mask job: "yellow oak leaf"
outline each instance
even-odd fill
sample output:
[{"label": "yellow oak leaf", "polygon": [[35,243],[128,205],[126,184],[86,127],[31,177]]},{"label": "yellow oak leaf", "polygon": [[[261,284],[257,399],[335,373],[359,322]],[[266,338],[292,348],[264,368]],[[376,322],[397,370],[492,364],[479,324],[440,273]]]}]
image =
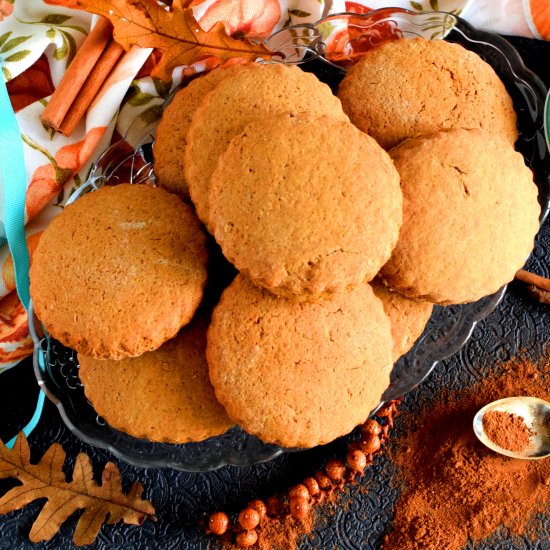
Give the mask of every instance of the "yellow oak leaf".
[{"label": "yellow oak leaf", "polygon": [[32,542],[50,540],[58,531],[67,518],[77,510],[84,510],[77,523],[73,538],[75,545],[91,544],[95,540],[104,521],[111,525],[122,521],[127,524],[140,525],[147,519],[156,520],[154,508],[150,502],[141,498],[142,486],[139,482],[134,483],[127,494],[123,494],[120,473],[116,465],[110,462],[105,465],[100,486],[93,478],[93,468],[89,456],[81,452],[77,457],[74,466],[72,480],[68,483],[62,469],[66,455],[61,445],[55,443],[50,446],[38,464],[30,464],[30,448],[23,433],[18,436],[13,449],[8,449],[0,440],[0,478],[15,478],[22,484],[14,487],[0,498],[0,514],[4,514],[21,508],[37,499],[47,499],[31,529],[29,537]]},{"label": "yellow oak leaf", "polygon": [[101,15],[109,19],[114,27],[114,39],[127,49],[134,45],[146,48],[157,48],[162,51],[161,60],[153,70],[152,75],[168,82],[175,68],[211,57],[217,58],[221,64],[231,58],[238,58],[253,62],[259,58],[265,59],[283,55],[269,51],[263,44],[235,38],[228,35],[223,24],[219,22],[207,32],[201,29],[194,18],[191,9],[184,7],[187,3],[180,0],[175,2],[170,10],[152,0],[77,0],[78,5],[87,11]]}]

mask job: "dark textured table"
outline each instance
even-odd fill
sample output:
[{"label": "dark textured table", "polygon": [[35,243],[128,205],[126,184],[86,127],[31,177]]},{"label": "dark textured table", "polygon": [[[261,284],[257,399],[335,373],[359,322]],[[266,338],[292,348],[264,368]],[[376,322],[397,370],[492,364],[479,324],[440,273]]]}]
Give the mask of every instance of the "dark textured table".
[{"label": "dark textured table", "polygon": [[[145,496],[151,500],[156,508],[158,519],[156,523],[148,522],[141,528],[122,525],[104,526],[92,548],[103,549],[121,548],[198,549],[208,547],[211,541],[196,524],[202,513],[219,509],[240,510],[251,498],[264,498],[315,472],[328,457],[342,456],[346,443],[344,439],[325,446],[301,453],[282,456],[267,464],[241,469],[229,467],[208,474],[186,474],[167,469],[142,470],[119,463],[125,483],[141,479],[145,488]],[[402,408],[406,411],[415,411],[420,398],[428,399],[442,388],[462,387],[479,378],[482,372],[496,362],[512,357],[525,348],[534,358],[550,353],[550,307],[539,305],[527,296],[520,286],[512,284],[500,307],[489,317],[477,326],[469,343],[456,355],[440,364],[430,378],[417,390],[408,395]],[[342,549],[379,548],[382,536],[391,528],[392,505],[399,494],[389,483],[396,470],[382,454],[368,471],[362,483],[368,487],[368,492],[355,488],[350,491],[345,512],[341,510],[319,522],[312,536],[303,540],[302,548],[338,548]],[[0,406],[1,416],[0,437],[5,440],[11,438],[33,412],[37,389],[29,359],[0,377]],[[30,441],[33,457],[37,460],[52,442],[60,442],[68,453],[67,468],[71,470],[74,459],[81,450],[88,453],[95,465],[101,467],[111,458],[108,453],[83,444],[64,427],[53,404],[46,403],[44,414]],[[19,549],[26,548],[73,549],[72,536],[76,519],[70,518],[51,542],[35,545],[28,542],[28,533],[42,503],[29,504],[23,510],[0,517],[0,548]],[[550,86],[550,43],[514,38],[511,42],[520,52],[528,66]],[[550,225],[548,221],[538,237],[536,249],[530,260],[529,269],[550,277]],[[537,542],[507,538],[502,532],[490,541],[475,548],[494,549],[550,549],[549,539]],[[2,493],[15,484],[4,480],[0,485]],[[545,531],[550,533],[550,517],[546,517]],[[405,413],[398,419],[397,427],[408,418]]]}]

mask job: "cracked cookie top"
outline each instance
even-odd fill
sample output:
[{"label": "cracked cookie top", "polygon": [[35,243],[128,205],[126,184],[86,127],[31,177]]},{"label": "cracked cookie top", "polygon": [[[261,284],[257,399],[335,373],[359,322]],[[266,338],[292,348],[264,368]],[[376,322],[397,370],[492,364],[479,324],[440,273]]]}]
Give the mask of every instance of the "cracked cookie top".
[{"label": "cracked cookie top", "polygon": [[211,180],[210,205],[210,226],[225,256],[256,283],[279,295],[311,298],[344,290],[371,280],[389,257],[397,239],[402,216],[402,200],[398,174],[388,155],[375,141],[348,122],[309,115],[283,115],[249,124],[240,135],[234,138],[221,158]]},{"label": "cracked cookie top", "polygon": [[382,269],[381,276],[387,285],[410,297],[441,304],[467,303],[493,293],[513,279],[516,271],[522,267],[534,244],[534,238],[539,228],[540,207],[537,200],[537,188],[521,154],[515,151],[509,142],[484,130],[453,129],[405,141],[390,152],[401,177],[403,196],[403,221],[398,242],[389,261]]},{"label": "cracked cookie top", "polygon": [[459,45],[439,40],[428,40],[416,38],[393,41],[368,51],[349,71],[341,83],[338,94],[344,110],[355,125],[375,138],[384,148],[389,149],[407,138],[447,128],[482,128],[502,136],[513,144],[517,138],[516,117],[511,98],[493,68],[474,53]]},{"label": "cracked cookie top", "polygon": [[354,427],[366,420],[369,414],[379,403],[383,392],[388,385],[392,361],[392,338],[389,320],[380,301],[366,283],[349,292],[343,293],[318,303],[302,302],[277,297],[255,285],[242,275],[238,276],[226,290],[214,311],[207,338],[207,356],[211,381],[218,399],[225,407],[229,415],[247,431],[267,442],[287,447],[311,447],[328,442],[351,431]]}]

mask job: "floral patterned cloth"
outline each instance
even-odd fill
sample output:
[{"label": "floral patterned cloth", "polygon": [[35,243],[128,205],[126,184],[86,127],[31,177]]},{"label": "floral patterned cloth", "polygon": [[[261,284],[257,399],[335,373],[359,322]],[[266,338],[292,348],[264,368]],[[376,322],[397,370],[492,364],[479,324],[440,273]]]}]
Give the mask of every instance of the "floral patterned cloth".
[{"label": "floral patterned cloth", "polygon": [[[186,75],[211,68],[214,64],[203,61],[175,71],[171,82],[167,83],[150,77],[154,54],[151,50],[135,48],[118,63],[76,131],[69,137],[65,137],[42,125],[39,116],[78,48],[94,24],[94,17],[75,8],[75,0],[0,0],[0,64],[23,136],[28,185],[26,203],[26,235],[31,258],[41,233],[53,217],[60,212],[73,191],[86,178],[92,164],[118,134],[133,144],[133,135],[143,135],[145,128],[154,126],[162,114],[162,103]],[[536,38],[550,39],[550,3],[546,0],[442,0],[402,1],[360,0],[356,2],[309,0],[197,0],[190,2],[199,23],[206,31],[221,19],[229,32],[264,38],[283,27],[302,23],[311,23],[329,14],[347,11],[363,13],[382,7],[397,6],[417,11],[441,10],[460,14],[476,26],[505,34],[515,34]],[[0,373],[32,352],[32,341],[29,335],[26,314],[16,295],[13,266],[0,219]],[[333,50],[338,47],[338,33],[330,30]],[[0,192],[0,213],[4,209]]]}]

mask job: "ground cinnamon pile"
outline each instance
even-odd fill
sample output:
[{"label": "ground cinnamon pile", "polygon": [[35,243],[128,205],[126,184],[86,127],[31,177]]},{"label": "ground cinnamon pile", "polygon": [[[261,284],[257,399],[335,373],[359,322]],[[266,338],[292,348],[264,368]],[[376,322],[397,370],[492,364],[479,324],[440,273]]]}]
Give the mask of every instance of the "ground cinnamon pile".
[{"label": "ground cinnamon pile", "polygon": [[399,466],[406,487],[396,506],[392,532],[385,538],[384,549],[434,549],[459,550],[469,542],[475,542],[488,538],[502,526],[512,534],[525,534],[535,514],[547,512],[550,501],[550,459],[534,461],[507,458],[488,449],[477,440],[473,432],[472,423],[475,413],[488,402],[501,398],[520,395],[528,395],[548,400],[550,396],[550,357],[538,365],[522,360],[513,360],[501,366],[497,371],[467,390],[445,395],[417,419],[416,426],[398,441],[392,452],[393,462]]},{"label": "ground cinnamon pile", "polygon": [[298,540],[312,531],[314,524],[313,514],[309,514],[304,520],[299,520],[292,517],[285,518],[285,521],[279,521],[265,522],[262,526],[261,534],[255,547],[260,550],[287,549],[296,548]]},{"label": "ground cinnamon pile", "polygon": [[486,435],[491,441],[501,448],[514,452],[521,452],[529,445],[532,433],[523,418],[514,414],[501,411],[491,411],[483,414],[483,428]]}]

